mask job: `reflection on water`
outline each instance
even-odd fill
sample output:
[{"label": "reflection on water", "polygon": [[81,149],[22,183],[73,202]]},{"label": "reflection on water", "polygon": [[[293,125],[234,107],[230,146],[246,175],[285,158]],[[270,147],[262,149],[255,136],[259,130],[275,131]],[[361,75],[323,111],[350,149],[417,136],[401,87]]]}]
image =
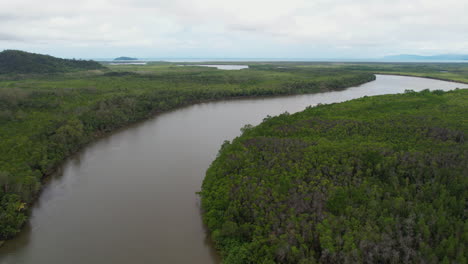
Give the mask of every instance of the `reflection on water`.
[{"label": "reflection on water", "polygon": [[215,65],[201,64],[199,65],[177,65],[180,66],[194,66],[209,67],[213,67],[222,70],[237,70],[246,69],[250,67],[247,65]]},{"label": "reflection on water", "polygon": [[308,95],[223,101],[198,104],[159,115],[149,120],[115,133],[90,145],[66,162],[50,179],[31,212],[30,222],[18,237],[6,243],[0,250],[0,264],[37,263],[57,264],[68,263],[119,263],[220,263],[208,240],[201,219],[198,196],[194,192],[199,191],[205,172],[224,140],[230,140],[240,134],[239,129],[246,124],[258,124],[266,115],[276,115],[287,111],[291,113],[303,110],[307,106],[322,103],[340,102],[363,96],[402,92],[407,89],[420,90],[428,88],[448,90],[468,85],[418,78],[394,76],[378,76],[376,81],[341,91]]},{"label": "reflection on water", "polygon": [[214,67],[221,70],[237,70],[246,69],[250,67],[246,65],[196,65],[199,66],[210,67]]}]

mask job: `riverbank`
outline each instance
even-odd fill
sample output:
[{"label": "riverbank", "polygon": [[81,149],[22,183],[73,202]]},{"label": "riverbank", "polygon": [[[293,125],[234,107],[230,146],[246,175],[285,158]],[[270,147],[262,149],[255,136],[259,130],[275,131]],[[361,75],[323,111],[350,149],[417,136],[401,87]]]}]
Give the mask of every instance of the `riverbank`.
[{"label": "riverbank", "polygon": [[[212,253],[213,249],[206,240],[206,232],[201,222],[199,200],[195,193],[199,190],[207,168],[214,159],[223,141],[232,139],[239,135],[239,129],[246,124],[257,125],[268,115],[275,116],[285,112],[293,113],[319,103],[331,104],[365,96],[403,92],[410,87],[415,90],[429,89],[453,89],[458,86],[450,83],[419,78],[378,75],[376,81],[343,90],[305,95],[219,101],[194,105],[159,114],[154,118],[120,130],[89,145],[66,162],[57,174],[52,175],[34,206],[27,226],[20,234],[0,248],[0,263],[71,263],[75,260],[92,264],[106,262],[121,264],[132,262],[147,263],[175,263],[214,264],[219,262]],[[179,254],[182,247],[185,254]]]},{"label": "riverbank", "polygon": [[[49,174],[67,157],[101,136],[130,124],[143,120],[155,114],[186,105],[206,101],[236,98],[309,93],[340,89],[369,81],[373,72],[398,72],[402,75],[427,77],[443,70],[448,72],[438,74],[448,75],[458,79],[465,70],[464,65],[433,64],[429,66],[414,64],[347,64],[339,65],[306,63],[297,67],[288,63],[288,68],[272,65],[255,64],[248,70],[226,72],[207,68],[193,67],[177,67],[170,64],[161,64],[142,66],[112,66],[113,72],[105,71],[80,72],[64,74],[23,76],[17,79],[0,78],[0,124],[1,140],[0,147],[0,197],[8,196],[0,207],[4,217],[0,226],[0,239],[8,237],[20,230],[20,226],[25,223],[26,211],[39,192],[42,179]],[[439,77],[429,77],[435,79],[448,79]],[[403,70],[407,70],[408,74],[401,74]]]},{"label": "riverbank", "polygon": [[375,74],[395,76],[403,76],[414,77],[430,79],[456,83],[464,84],[468,84],[468,81],[455,80],[448,78],[438,77],[434,77],[429,75],[425,75],[406,73],[392,73],[380,72],[376,72]]},{"label": "riverbank", "polygon": [[0,239],[10,238],[19,232],[27,217],[27,209],[34,201],[41,188],[44,177],[53,172],[64,160],[87,144],[113,131],[163,112],[180,107],[204,101],[241,97],[296,94],[320,92],[342,89],[374,80],[375,76],[370,74],[321,69],[287,74],[265,71],[242,71],[226,73],[207,69],[185,69],[165,68],[167,72],[142,75],[130,72],[113,77],[107,73],[101,76],[91,75],[87,77],[72,78],[68,75],[57,75],[50,79],[28,79],[4,81],[0,82],[5,88],[1,89],[0,98],[4,104],[0,117],[2,140],[0,146],[0,182],[2,186],[0,194],[3,201],[1,211]]},{"label": "riverbank", "polygon": [[[321,262],[325,263],[396,262],[464,262],[468,257],[462,241],[464,209],[463,201],[468,187],[465,171],[468,160],[463,154],[468,150],[464,138],[468,132],[468,124],[459,122],[465,117],[468,98],[468,89],[460,89],[448,92],[424,90],[420,92],[408,91],[404,94],[366,97],[337,104],[317,106],[292,115],[286,114],[265,119],[259,126],[246,128],[241,136],[223,145],[217,157],[208,170],[201,190],[203,218],[223,258],[223,263],[249,263],[278,262],[282,263]],[[410,238],[418,237],[418,242],[414,243]],[[401,234],[402,227],[410,233]],[[434,193],[444,194],[435,197]]]}]

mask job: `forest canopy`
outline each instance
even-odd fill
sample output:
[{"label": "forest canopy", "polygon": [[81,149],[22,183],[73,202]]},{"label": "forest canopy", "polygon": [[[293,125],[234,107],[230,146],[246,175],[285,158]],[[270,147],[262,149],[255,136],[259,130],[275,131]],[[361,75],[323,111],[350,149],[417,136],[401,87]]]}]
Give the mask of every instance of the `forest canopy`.
[{"label": "forest canopy", "polygon": [[203,218],[217,247],[223,255],[223,263],[467,263],[468,227],[466,201],[468,194],[468,124],[466,115],[468,108],[468,90],[457,90],[449,92],[425,90],[421,92],[408,91],[404,94],[367,97],[338,104],[322,105],[291,115],[286,113],[276,117],[268,117],[258,127],[245,126],[242,136],[223,144],[217,158],[208,170],[201,191]]}]

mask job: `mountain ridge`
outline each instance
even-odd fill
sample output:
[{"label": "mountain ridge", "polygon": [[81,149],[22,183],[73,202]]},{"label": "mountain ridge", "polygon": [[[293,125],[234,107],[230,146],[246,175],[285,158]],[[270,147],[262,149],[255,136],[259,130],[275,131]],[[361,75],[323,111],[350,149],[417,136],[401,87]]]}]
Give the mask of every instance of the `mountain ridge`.
[{"label": "mountain ridge", "polygon": [[54,73],[75,71],[101,69],[105,67],[96,61],[88,60],[62,59],[47,55],[33,53],[17,50],[5,50],[0,53],[0,74],[10,74],[15,73],[19,74],[40,73]]},{"label": "mountain ridge", "polygon": [[468,55],[466,54],[443,54],[427,56],[410,54],[401,54],[397,55],[385,56],[384,59],[391,60],[468,60]]}]

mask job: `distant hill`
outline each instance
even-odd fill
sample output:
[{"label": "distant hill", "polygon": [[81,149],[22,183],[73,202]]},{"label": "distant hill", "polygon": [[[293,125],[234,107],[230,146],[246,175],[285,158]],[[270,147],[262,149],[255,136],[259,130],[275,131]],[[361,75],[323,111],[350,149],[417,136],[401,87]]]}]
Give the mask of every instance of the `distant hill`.
[{"label": "distant hill", "polygon": [[88,70],[105,68],[102,65],[95,61],[62,59],[51,56],[32,53],[16,50],[5,50],[0,53],[0,74],[4,74],[19,73],[23,74],[32,73],[49,73],[66,72],[82,70]]},{"label": "distant hill", "polygon": [[387,56],[383,59],[390,60],[398,60],[409,61],[428,60],[468,60],[468,55],[460,54],[445,54],[429,56],[424,56],[408,54],[401,54],[399,55]]},{"label": "distant hill", "polygon": [[119,61],[134,60],[138,60],[138,58],[135,58],[122,56],[122,57],[115,58],[114,61]]}]

